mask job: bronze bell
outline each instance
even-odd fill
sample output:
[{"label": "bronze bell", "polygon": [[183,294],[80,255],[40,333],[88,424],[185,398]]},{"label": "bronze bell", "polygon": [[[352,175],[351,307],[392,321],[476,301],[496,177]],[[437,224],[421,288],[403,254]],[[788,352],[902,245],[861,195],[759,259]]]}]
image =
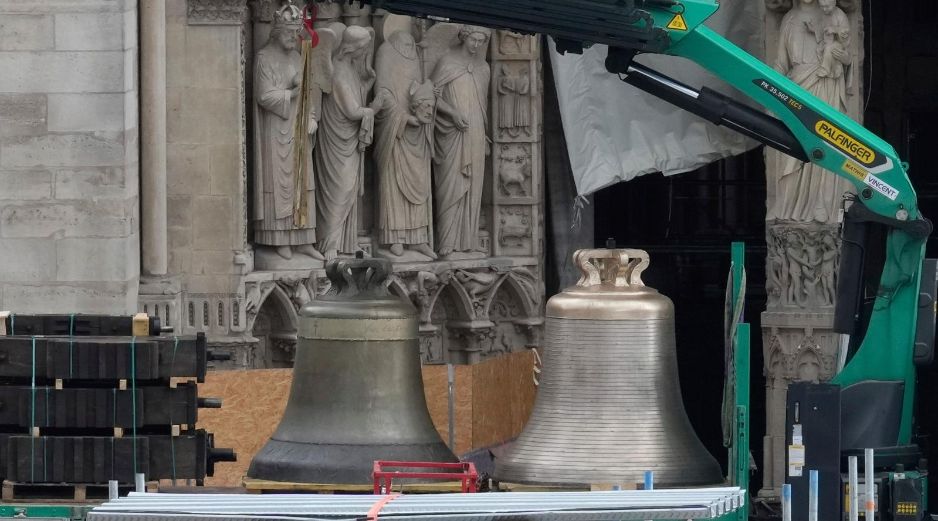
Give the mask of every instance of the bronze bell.
[{"label": "bronze bell", "polygon": [[449,462],[458,461],[441,439],[430,418],[423,389],[418,340],[418,313],[412,305],[392,295],[386,288],[392,265],[384,259],[339,259],[328,264],[326,271],[332,285],[329,293],[305,306],[299,313],[298,340],[293,379],[289,401],[278,429],[252,462],[247,475],[256,479],[305,483],[360,484],[370,483],[374,460]]},{"label": "bronze bell", "polygon": [[505,457],[496,462],[495,478],[505,482],[548,485],[641,484],[645,471],[654,471],[656,486],[686,486],[715,484],[723,481],[720,467],[698,439],[686,415],[680,392],[676,359],[673,302],[642,283],[641,274],[649,265],[649,255],[642,250],[578,250],[573,259],[583,273],[578,284],[551,298],[547,305],[542,374],[532,415],[517,441]]}]

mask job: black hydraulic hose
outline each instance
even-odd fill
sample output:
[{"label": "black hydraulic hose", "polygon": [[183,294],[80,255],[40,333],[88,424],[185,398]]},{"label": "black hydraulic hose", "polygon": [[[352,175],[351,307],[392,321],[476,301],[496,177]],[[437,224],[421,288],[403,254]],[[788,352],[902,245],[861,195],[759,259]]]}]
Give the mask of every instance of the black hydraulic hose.
[{"label": "black hydraulic hose", "polygon": [[635,62],[631,62],[623,79],[627,83],[720,126],[725,126],[795,158],[803,162],[810,162],[808,156],[795,136],[784,123],[773,117],[734,100],[706,87],[699,91],[676,80]]}]

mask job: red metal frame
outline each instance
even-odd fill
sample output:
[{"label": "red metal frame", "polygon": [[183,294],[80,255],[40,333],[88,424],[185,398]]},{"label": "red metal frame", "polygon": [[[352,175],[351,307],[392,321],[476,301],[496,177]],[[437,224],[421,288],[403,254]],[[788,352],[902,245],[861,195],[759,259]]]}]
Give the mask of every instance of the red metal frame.
[{"label": "red metal frame", "polygon": [[[452,463],[420,462],[386,461],[374,461],[373,473],[374,494],[381,494],[382,480],[386,494],[392,494],[392,478],[411,478],[445,480],[460,479],[462,493],[473,493],[477,492],[478,473],[474,464],[470,462]],[[394,468],[452,470],[460,470],[460,473],[450,472],[422,472],[391,470],[385,470],[389,468]]]}]

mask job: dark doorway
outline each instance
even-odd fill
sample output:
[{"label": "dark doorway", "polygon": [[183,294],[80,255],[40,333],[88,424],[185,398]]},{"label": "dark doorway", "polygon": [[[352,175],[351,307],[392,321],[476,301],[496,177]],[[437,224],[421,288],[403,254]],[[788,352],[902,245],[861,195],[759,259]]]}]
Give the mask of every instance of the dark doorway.
[{"label": "dark doorway", "polygon": [[[725,468],[727,459],[723,441],[721,414],[724,374],[723,334],[725,287],[730,265],[731,242],[742,241],[747,245],[748,297],[745,319],[752,324],[752,447],[754,460],[761,461],[765,394],[762,373],[762,352],[759,320],[766,303],[764,284],[766,192],[763,153],[761,148],[741,156],[718,162],[694,172],[671,177],[652,175],[609,187],[595,196],[595,244],[600,247],[611,237],[619,246],[648,250],[652,265],[643,277],[647,284],[673,300],[675,305],[678,358],[682,392],[688,415],[700,439]],[[753,482],[755,490],[762,479],[757,473]]]}]

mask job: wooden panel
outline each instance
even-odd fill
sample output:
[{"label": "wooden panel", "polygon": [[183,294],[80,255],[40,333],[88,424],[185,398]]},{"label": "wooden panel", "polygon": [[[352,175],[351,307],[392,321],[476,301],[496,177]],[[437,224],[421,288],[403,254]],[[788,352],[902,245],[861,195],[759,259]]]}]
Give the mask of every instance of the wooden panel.
[{"label": "wooden panel", "polygon": [[473,366],[473,449],[488,447],[502,443],[519,435],[533,406],[535,390],[532,377],[534,359],[533,352],[525,351],[504,356]]},{"label": "wooden panel", "polygon": [[510,386],[512,399],[510,400],[511,410],[511,438],[517,437],[522,431],[532,412],[537,389],[534,383],[534,377],[535,357],[533,351],[528,350],[514,355],[509,358],[510,366]]},{"label": "wooden panel", "polygon": [[224,401],[222,409],[201,409],[199,415],[198,426],[215,434],[215,446],[235,449],[239,461],[232,463],[218,463],[215,468],[215,476],[206,479],[206,486],[239,486],[253,457],[274,432],[282,416],[289,394],[292,377],[292,369],[272,369],[266,370],[208,372],[205,383],[199,386],[199,396],[220,398]]},{"label": "wooden panel", "polygon": [[[456,446],[454,451],[457,455],[472,451],[473,403],[472,367],[468,366],[456,366],[454,390],[455,400],[455,413],[454,417]],[[448,444],[448,398],[447,365],[429,365],[423,367],[424,388],[431,417],[442,439]]]}]

